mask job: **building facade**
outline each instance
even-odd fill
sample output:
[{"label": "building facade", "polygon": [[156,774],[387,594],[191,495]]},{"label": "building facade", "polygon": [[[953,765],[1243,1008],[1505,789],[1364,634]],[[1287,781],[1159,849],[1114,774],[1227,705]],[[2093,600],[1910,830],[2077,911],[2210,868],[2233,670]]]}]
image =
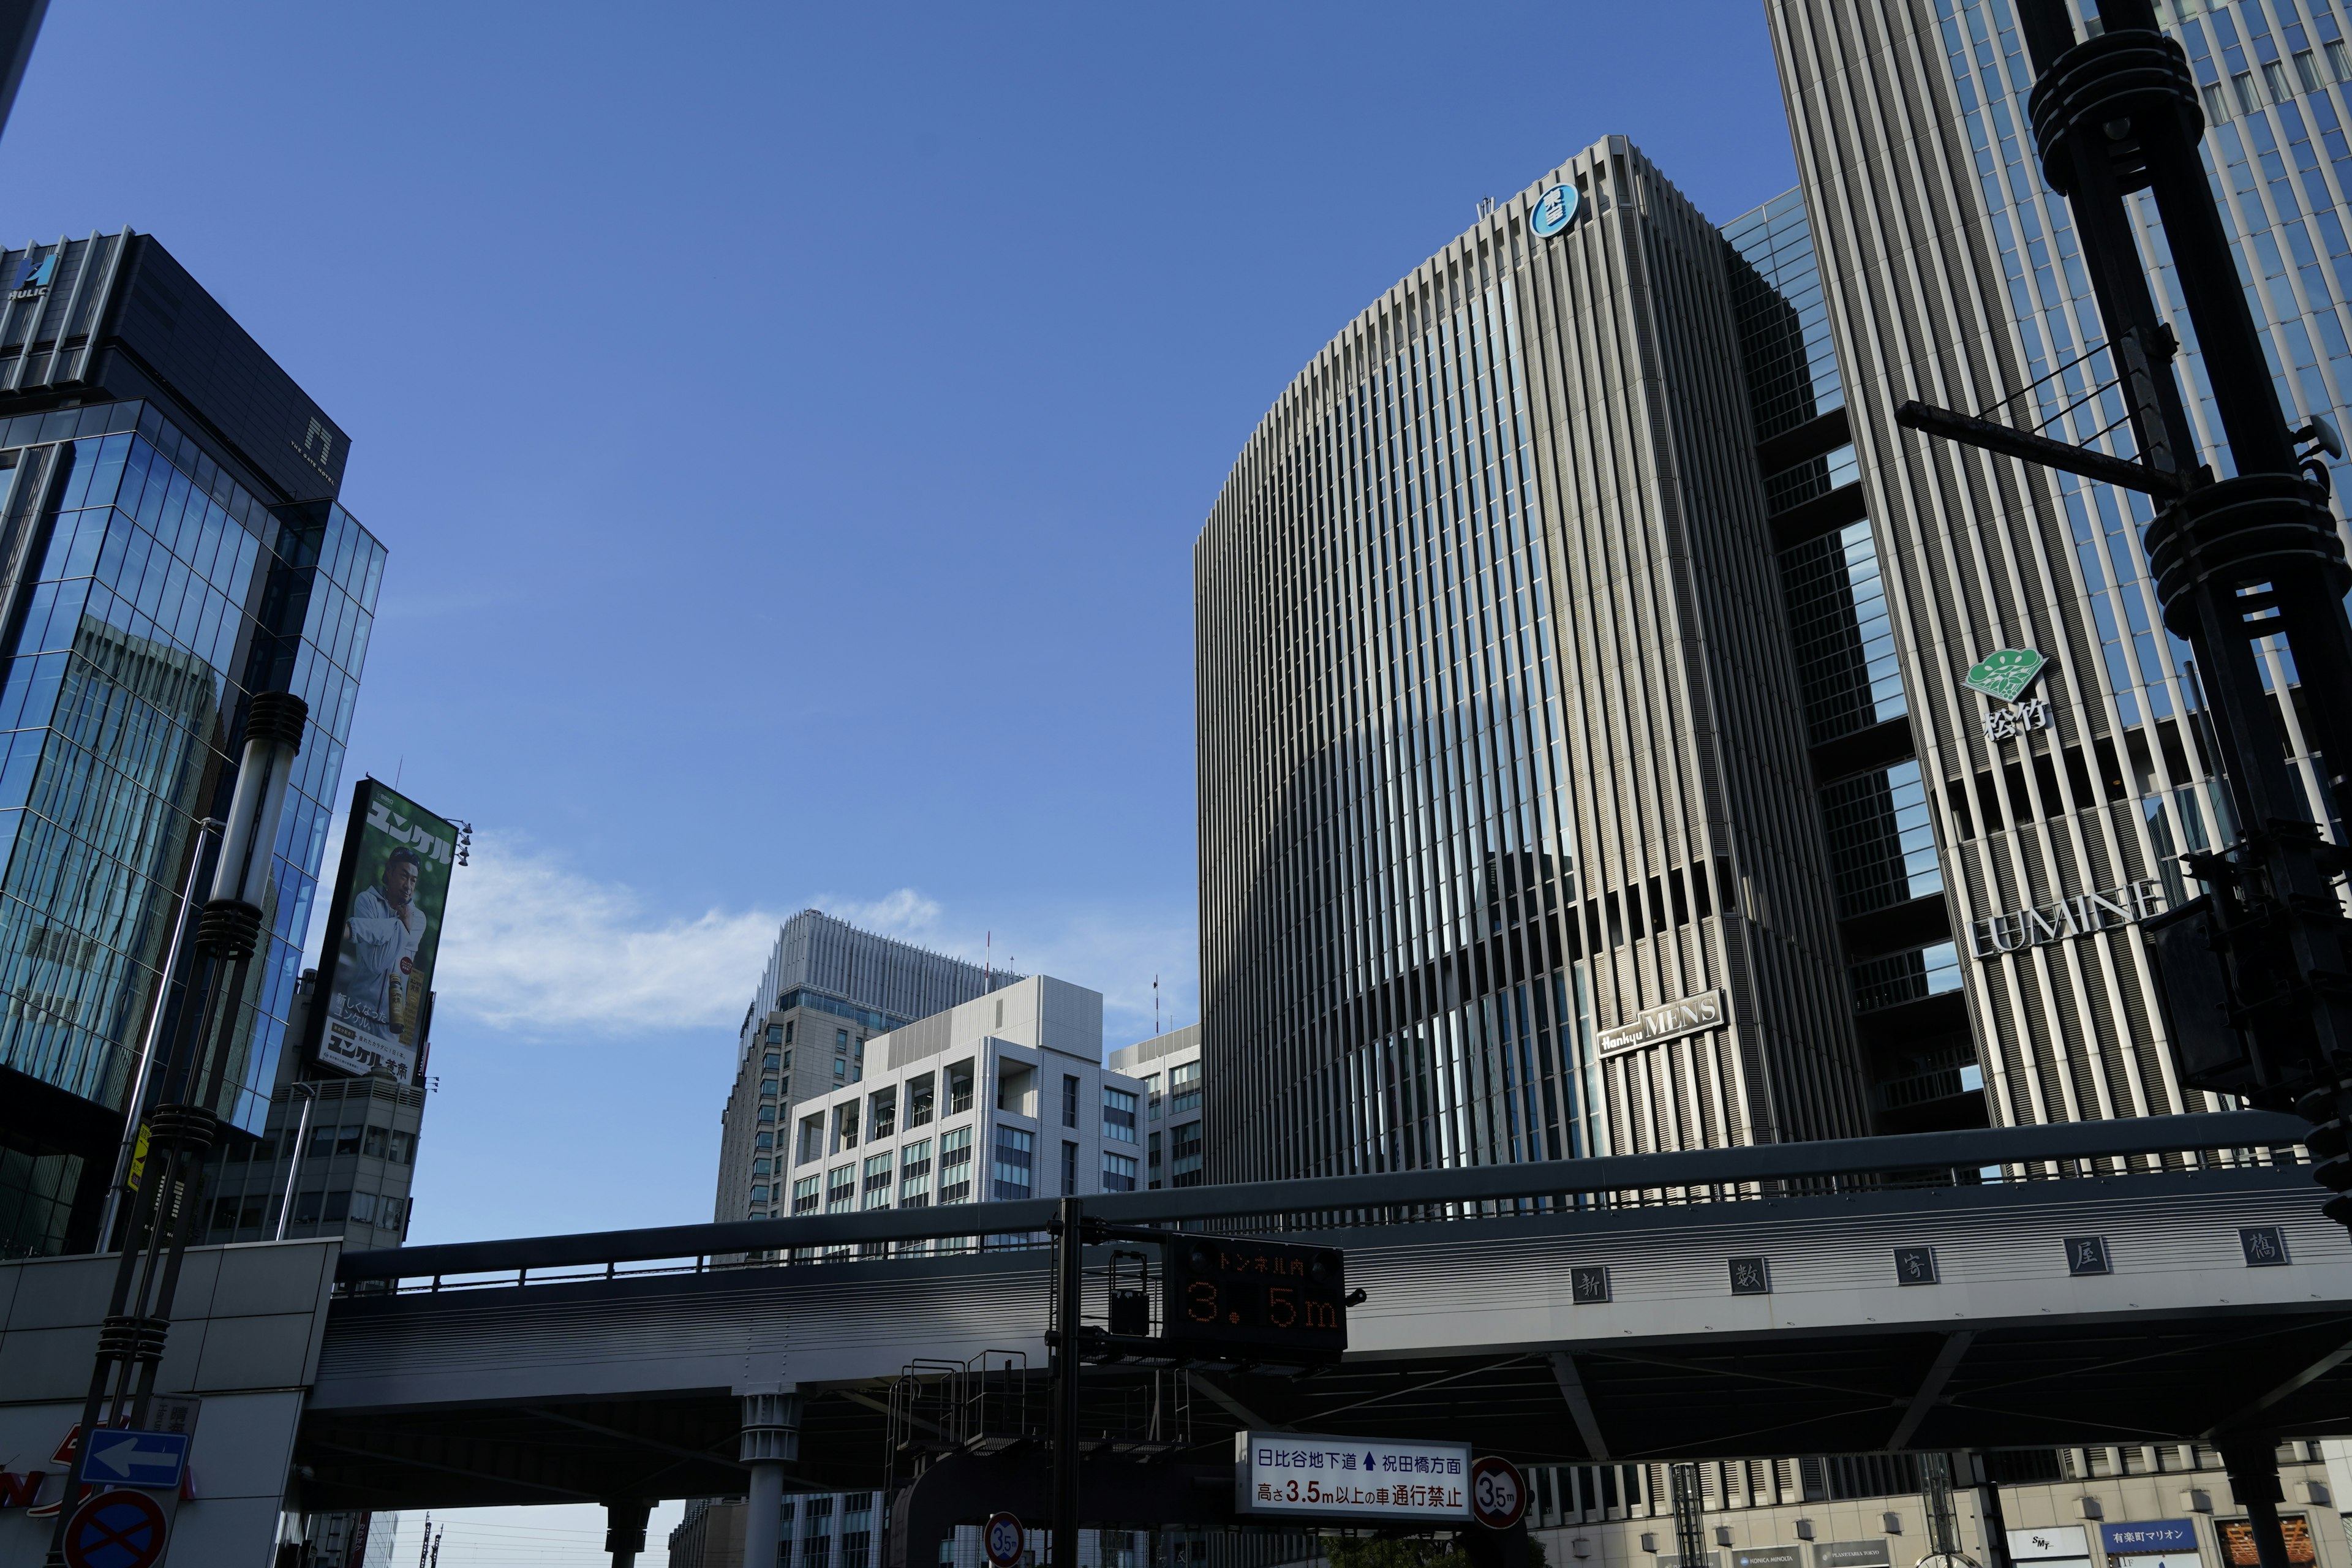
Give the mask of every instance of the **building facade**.
[{"label": "building facade", "polygon": [[[2202,1110],[2211,1097],[2181,1090],[2153,1004],[2139,920],[2185,896],[2177,854],[2228,841],[2234,831],[2206,750],[2193,656],[2162,627],[2140,535],[2152,516],[2147,497],[1899,430],[1891,416],[1906,398],[1969,410],[2005,408],[2012,423],[2133,457],[2095,299],[2065,205],[2042,181],[2023,110],[2032,79],[2010,0],[1919,0],[1862,10],[1821,0],[1772,0],[1766,5],[1845,388],[1844,511],[1864,520],[1906,692],[1906,805],[1940,841],[1948,936],[1910,931],[1914,988],[1941,987],[1966,1018],[1973,1059],[1935,1047],[1982,1083],[1988,1119],[2001,1125]],[[2157,7],[2201,84],[2207,164],[2288,417],[2338,415],[2352,395],[2352,354],[2344,311],[2352,302],[2352,64],[2338,8],[2326,0],[2178,0]],[[2156,299],[2182,341],[2181,385],[2204,458],[2229,471],[2202,366],[2151,204],[2144,192],[2127,199],[2154,273]],[[2316,817],[2328,799],[2298,717],[2309,700],[2274,639],[2261,654]],[[2011,701],[1965,688],[1970,667],[2004,649],[2030,650],[2047,661],[2037,686]]]},{"label": "building facade", "polygon": [[127,230],[0,252],[0,592],[8,606],[0,724],[9,739],[0,779],[0,1254],[36,1255],[91,1247],[112,1174],[136,1058],[159,1015],[163,1048],[175,1041],[190,965],[163,973],[183,889],[212,870],[196,826],[226,811],[248,695],[284,689],[305,698],[310,715],[277,844],[267,931],[226,1064],[197,1094],[236,1131],[259,1131],[275,1081],[385,552],[337,502],[348,443],[339,428],[153,238]]},{"label": "building facade", "polygon": [[796,1105],[774,1182],[791,1215],[1136,1191],[1142,1183],[1143,1083],[1103,1066],[1101,995],[1048,976],[1034,976],[869,1041],[868,1078]]},{"label": "building facade", "polygon": [[[1209,1172],[1226,1181],[1739,1143],[1862,1131],[1868,1114],[1794,651],[1756,442],[1727,240],[1633,146],[1609,137],[1495,209],[1359,316],[1285,392],[1241,454],[1195,548]],[[1547,201],[1569,221],[1539,236],[1536,208]]]},{"label": "building facade", "polygon": [[864,1079],[867,1045],[874,1037],[946,1011],[1019,979],[1008,972],[950,958],[919,946],[871,933],[811,908],[785,921],[739,1035],[738,1068],[722,1116],[721,1151],[713,1218],[720,1222],[781,1214],[779,1130],[790,1127],[795,1104]]},{"label": "building facade", "polygon": [[[411,1194],[428,1089],[425,1083],[397,1081],[386,1069],[362,1078],[313,1068],[289,1053],[283,1058],[258,1138],[228,1140],[208,1163],[197,1239],[215,1244],[340,1233],[352,1250],[394,1247],[404,1242],[412,1216]],[[299,1039],[315,996],[316,973],[304,971],[289,1021],[289,1037]],[[279,1222],[289,1186],[294,1209]]]},{"label": "building facade", "polygon": [[1107,1062],[1112,1071],[1138,1079],[1142,1084],[1145,1100],[1145,1186],[1149,1189],[1201,1185],[1205,1179],[1202,1121],[1204,1057],[1201,1026],[1195,1023],[1111,1052]]}]

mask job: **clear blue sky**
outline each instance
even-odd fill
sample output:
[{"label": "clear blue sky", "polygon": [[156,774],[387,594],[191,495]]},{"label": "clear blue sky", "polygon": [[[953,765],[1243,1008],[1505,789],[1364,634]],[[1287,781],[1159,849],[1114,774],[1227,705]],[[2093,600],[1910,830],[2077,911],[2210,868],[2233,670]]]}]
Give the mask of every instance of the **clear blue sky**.
[{"label": "clear blue sky", "polygon": [[[371,771],[480,828],[481,851],[454,889],[413,1241],[705,1219],[734,1034],[776,919],[813,900],[972,957],[992,930],[1000,953],[1108,993],[1114,1046],[1149,1032],[1155,971],[1179,1022],[1196,1017],[1189,548],[1234,454],[1278,389],[1350,315],[1470,221],[1479,196],[1508,195],[1602,133],[1630,134],[1718,220],[1794,183],[1759,4],[1030,5],[207,5],[56,0],[0,153],[8,244],[128,225],[158,236],[353,437],[344,500],[392,552],[345,781]],[[454,1562],[598,1561],[587,1516],[548,1536],[493,1519],[460,1521]]]},{"label": "clear blue sky", "polygon": [[1794,183],[1760,5],[1730,4],[778,6],[56,3],[0,152],[9,243],[129,225],[159,237],[352,436],[344,500],[392,552],[345,782],[368,770],[479,827],[481,852],[455,886],[413,1241],[706,1218],[734,1033],[778,918],[813,901],[974,958],[992,930],[998,955],[1107,992],[1114,1046],[1150,1032],[1151,975],[1163,976],[1171,1024],[1196,1017],[1189,547],[1240,443],[1284,384],[1347,319],[1474,216],[1604,132],[1630,134],[1718,220]]}]

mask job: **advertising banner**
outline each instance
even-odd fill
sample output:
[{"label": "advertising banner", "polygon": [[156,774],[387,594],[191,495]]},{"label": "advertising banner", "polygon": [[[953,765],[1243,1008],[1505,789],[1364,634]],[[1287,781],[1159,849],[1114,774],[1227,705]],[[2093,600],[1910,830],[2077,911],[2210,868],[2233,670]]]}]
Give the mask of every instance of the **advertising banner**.
[{"label": "advertising banner", "polygon": [[320,1065],[357,1076],[387,1068],[398,1082],[415,1081],[429,1021],[428,1005],[457,836],[453,826],[373,778],[355,785],[316,996],[311,1006],[308,1047]]},{"label": "advertising banner", "polygon": [[1235,1433],[1235,1507],[1244,1513],[1313,1516],[1338,1521],[1414,1520],[1433,1524],[1470,1521],[1473,1514],[1470,1489],[1471,1448],[1467,1444],[1312,1436],[1294,1432],[1244,1432]]}]

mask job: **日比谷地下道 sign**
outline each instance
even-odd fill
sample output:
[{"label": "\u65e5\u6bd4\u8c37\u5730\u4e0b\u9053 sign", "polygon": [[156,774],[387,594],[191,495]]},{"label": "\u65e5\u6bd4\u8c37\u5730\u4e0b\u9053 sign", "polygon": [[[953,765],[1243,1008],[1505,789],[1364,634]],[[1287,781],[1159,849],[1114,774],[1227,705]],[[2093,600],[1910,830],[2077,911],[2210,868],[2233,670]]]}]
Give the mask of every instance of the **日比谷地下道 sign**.
[{"label": "\u65e5\u6bd4\u8c37\u5730\u4e0b\u9053 sign", "polygon": [[1411,1519],[1434,1523],[1470,1521],[1472,1450],[1467,1444],[1342,1437],[1294,1433],[1247,1431],[1235,1434],[1235,1507],[1240,1512],[1370,1520]]}]

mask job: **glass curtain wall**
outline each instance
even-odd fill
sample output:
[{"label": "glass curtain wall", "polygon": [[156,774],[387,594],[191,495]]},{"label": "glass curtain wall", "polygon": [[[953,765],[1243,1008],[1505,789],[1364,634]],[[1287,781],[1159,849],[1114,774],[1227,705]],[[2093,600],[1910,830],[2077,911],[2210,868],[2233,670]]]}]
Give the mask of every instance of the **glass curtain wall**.
[{"label": "glass curtain wall", "polygon": [[25,522],[28,566],[0,696],[0,1062],[87,1100],[119,1108],[158,983],[197,818],[225,810],[236,771],[228,749],[251,691],[289,689],[309,701],[312,726],[298,761],[277,844],[267,952],[257,955],[247,1003],[259,1011],[210,1100],[216,1112],[249,1131],[261,1128],[299,964],[384,558],[384,549],[333,502],[269,510],[239,488],[151,407],[133,403],[81,410],[74,440],[15,450],[8,517]]}]

